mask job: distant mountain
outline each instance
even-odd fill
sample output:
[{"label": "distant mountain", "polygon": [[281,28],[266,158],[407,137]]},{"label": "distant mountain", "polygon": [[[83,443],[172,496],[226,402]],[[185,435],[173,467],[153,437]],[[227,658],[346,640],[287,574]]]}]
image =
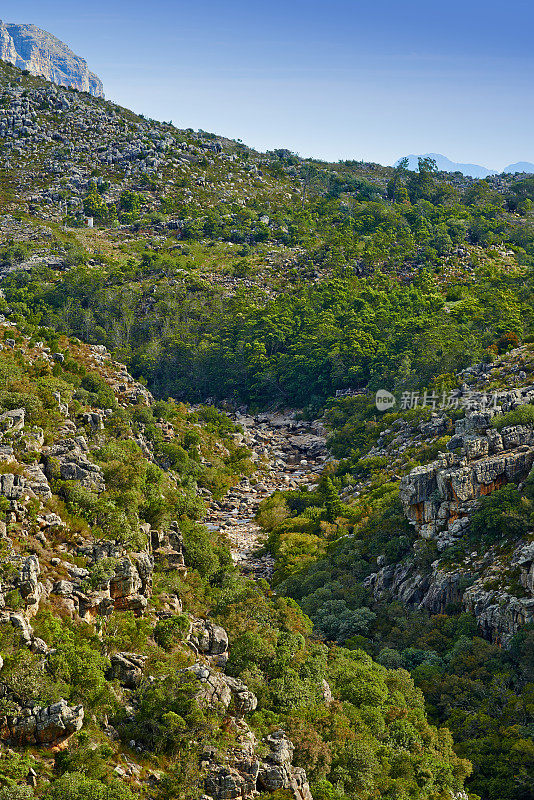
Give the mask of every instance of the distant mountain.
[{"label": "distant mountain", "polygon": [[77,89],[103,98],[103,85],[100,79],[89,70],[85,60],[71,51],[65,44],[51,34],[32,25],[20,25],[9,23],[3,23],[0,19],[0,60],[6,61],[23,70],[27,70],[33,75],[39,75],[56,84]]},{"label": "distant mountain", "polygon": [[[437,166],[440,171],[451,172],[460,172],[467,176],[478,178],[484,178],[498,173],[494,170],[491,170],[483,166],[474,164],[453,162],[442,154],[434,153],[427,153],[422,157],[428,157],[433,158],[436,162]],[[418,166],[418,155],[411,154],[407,157],[409,161],[408,169],[412,170],[417,170]],[[400,159],[396,162],[395,166],[399,163]]]},{"label": "distant mountain", "polygon": [[[504,168],[500,174],[497,170],[491,170],[483,166],[474,164],[454,162],[449,159],[444,155],[436,153],[427,153],[420,155],[411,154],[407,157],[409,162],[408,169],[413,170],[418,170],[418,157],[429,157],[435,159],[439,171],[452,172],[460,172],[467,176],[478,178],[484,178],[491,175],[502,174],[510,174],[521,173],[534,174],[534,163],[530,162],[518,162],[510,165]],[[399,159],[394,166],[398,165],[401,159]]]},{"label": "distant mountain", "polygon": [[506,167],[502,172],[506,174],[525,173],[530,174],[534,174],[534,163],[528,162],[517,162]]}]

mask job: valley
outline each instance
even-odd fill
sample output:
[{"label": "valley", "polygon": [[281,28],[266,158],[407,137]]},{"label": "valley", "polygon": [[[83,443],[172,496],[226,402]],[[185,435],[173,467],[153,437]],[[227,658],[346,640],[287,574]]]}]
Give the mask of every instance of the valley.
[{"label": "valley", "polygon": [[[430,160],[392,167],[361,161],[323,162],[280,149],[262,153],[235,140],[142,117],[92,93],[59,86],[0,62],[0,800],[377,800],[530,800],[533,768],[534,524],[534,182],[529,176],[504,174],[483,180],[440,172]],[[386,411],[378,410],[374,393],[386,389],[396,400]]]}]

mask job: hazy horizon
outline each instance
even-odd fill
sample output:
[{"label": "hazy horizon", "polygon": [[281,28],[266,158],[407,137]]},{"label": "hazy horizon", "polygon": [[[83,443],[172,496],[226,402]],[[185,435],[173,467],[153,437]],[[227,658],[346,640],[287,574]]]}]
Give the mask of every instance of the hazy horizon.
[{"label": "hazy horizon", "polygon": [[74,6],[64,0],[3,2],[1,15],[5,22],[32,23],[49,31],[69,45],[103,81],[107,98],[153,118],[172,121],[180,127],[200,128],[243,141],[261,151],[285,146],[305,157],[312,156],[326,160],[359,159],[392,165],[403,154],[439,152],[453,161],[474,163],[499,171],[511,163],[534,160],[534,146],[529,133],[534,124],[534,110],[528,101],[534,61],[529,39],[534,10],[524,1],[506,9],[494,3],[452,1],[445,12],[425,5],[419,0],[409,0],[401,8],[391,0],[378,0],[370,9],[367,3],[335,0],[328,5],[298,0],[285,4],[275,0],[267,7],[231,0],[222,6],[208,0],[201,5],[156,0],[148,6],[136,0],[96,0],[89,6]]}]

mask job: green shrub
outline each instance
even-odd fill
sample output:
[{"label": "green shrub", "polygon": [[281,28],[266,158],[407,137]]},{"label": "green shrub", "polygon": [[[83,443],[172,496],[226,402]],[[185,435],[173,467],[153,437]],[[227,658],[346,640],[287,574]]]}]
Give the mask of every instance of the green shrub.
[{"label": "green shrub", "polygon": [[498,430],[501,430],[506,427],[520,425],[534,425],[534,405],[530,404],[525,404],[519,406],[512,410],[503,414],[496,415],[491,422],[492,426]]},{"label": "green shrub", "polygon": [[183,641],[190,628],[189,619],[186,615],[180,614],[168,618],[165,618],[158,621],[154,631],[154,639],[163,649],[170,650],[179,642]]},{"label": "green shrub", "polygon": [[67,773],[52,783],[44,795],[44,800],[136,800],[134,796],[127,786],[116,781],[108,784],[89,778],[82,774],[74,772],[75,773]]}]

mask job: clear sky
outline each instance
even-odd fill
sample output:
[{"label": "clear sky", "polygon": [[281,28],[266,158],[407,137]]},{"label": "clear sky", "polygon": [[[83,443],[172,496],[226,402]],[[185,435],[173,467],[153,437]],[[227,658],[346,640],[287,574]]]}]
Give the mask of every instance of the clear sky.
[{"label": "clear sky", "polygon": [[457,161],[472,162],[498,169],[518,160],[534,161],[534,45],[534,5],[531,0],[515,0],[511,3],[488,0],[284,0],[195,0],[2,0],[0,14],[4,21],[35,24],[55,34],[86,60],[103,81],[108,98],[151,117],[240,139],[261,150],[284,146],[302,155],[327,159],[356,158],[388,164],[407,153],[440,152]]}]

